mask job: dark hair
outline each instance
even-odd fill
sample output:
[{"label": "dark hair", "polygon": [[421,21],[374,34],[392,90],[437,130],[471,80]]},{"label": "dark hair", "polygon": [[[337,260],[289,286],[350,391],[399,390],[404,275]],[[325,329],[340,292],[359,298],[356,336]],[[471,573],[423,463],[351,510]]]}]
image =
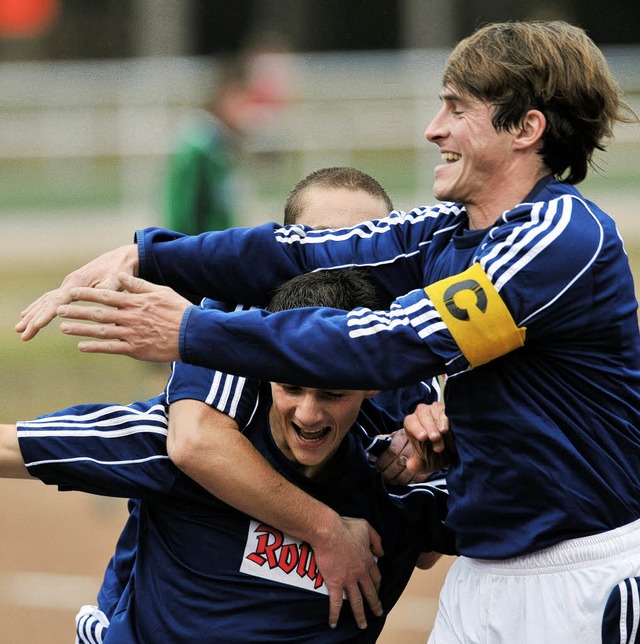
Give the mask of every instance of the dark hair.
[{"label": "dark hair", "polygon": [[267,308],[271,313],[294,308],[311,307],[326,307],[345,310],[350,310],[360,307],[375,309],[379,307],[376,289],[365,270],[358,268],[349,268],[345,269],[324,270],[303,274],[289,280],[279,287],[274,293]]},{"label": "dark hair", "polygon": [[626,103],[602,53],[584,30],[563,21],[531,21],[527,22],[508,22],[487,25],[459,43],[449,56],[443,76],[443,84],[495,105],[492,123],[497,131],[517,129],[528,110],[537,109],[545,115],[547,123],[542,140],[541,156],[553,175],[574,185],[585,178],[595,150],[605,150],[605,139],[611,138],[615,122],[637,122],[637,117]]},{"label": "dark hair", "polygon": [[309,174],[296,184],[289,193],[285,201],[284,210],[284,225],[296,224],[304,209],[303,196],[306,189],[313,186],[319,186],[331,188],[344,188],[350,190],[362,190],[383,201],[390,212],[394,209],[392,201],[380,183],[368,174],[351,167],[327,167],[315,171]]}]

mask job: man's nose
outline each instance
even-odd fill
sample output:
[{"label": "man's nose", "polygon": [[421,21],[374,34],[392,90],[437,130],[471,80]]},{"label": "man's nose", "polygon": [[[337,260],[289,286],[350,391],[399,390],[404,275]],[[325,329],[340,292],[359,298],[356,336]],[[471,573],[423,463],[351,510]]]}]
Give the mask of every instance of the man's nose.
[{"label": "man's nose", "polygon": [[321,421],[323,417],[322,410],[316,399],[312,396],[305,396],[298,405],[296,409],[296,417],[300,423],[310,426],[315,424]]},{"label": "man's nose", "polygon": [[436,141],[444,136],[444,126],[442,116],[443,112],[442,108],[431,120],[427,126],[424,133],[424,138],[431,143],[435,143]]}]

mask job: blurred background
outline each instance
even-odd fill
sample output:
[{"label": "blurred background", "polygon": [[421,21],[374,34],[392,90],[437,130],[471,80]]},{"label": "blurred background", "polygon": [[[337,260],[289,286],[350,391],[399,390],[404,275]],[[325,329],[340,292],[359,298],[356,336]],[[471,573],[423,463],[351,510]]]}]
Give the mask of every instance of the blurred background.
[{"label": "blurred background", "polygon": [[[484,21],[531,18],[562,18],[584,27],[604,51],[636,113],[640,114],[640,4],[635,0],[573,0],[509,2],[502,0],[57,0],[0,0],[0,285],[2,289],[0,348],[0,422],[24,419],[82,401],[128,402],[149,397],[162,389],[168,368],[113,357],[81,355],[53,326],[27,345],[12,331],[22,309],[41,293],[58,285],[65,273],[104,251],[131,241],[135,229],[167,222],[167,187],[172,181],[171,161],[196,114],[210,109],[228,75],[230,61],[242,69],[246,118],[233,126],[233,158],[224,192],[234,206],[234,225],[249,225],[280,219],[286,192],[308,172],[327,165],[353,165],[377,177],[402,210],[430,202],[435,149],[423,140],[423,132],[437,105],[440,75],[448,49]],[[78,605],[94,602],[99,581],[125,516],[124,502],[74,493],[61,494],[36,482],[2,481],[0,489],[0,644],[73,642],[73,619]],[[581,190],[617,218],[637,275],[640,240],[640,125],[623,126]],[[439,588],[450,560],[443,560],[434,571],[417,573],[391,617],[380,642],[424,642],[431,627]]]}]

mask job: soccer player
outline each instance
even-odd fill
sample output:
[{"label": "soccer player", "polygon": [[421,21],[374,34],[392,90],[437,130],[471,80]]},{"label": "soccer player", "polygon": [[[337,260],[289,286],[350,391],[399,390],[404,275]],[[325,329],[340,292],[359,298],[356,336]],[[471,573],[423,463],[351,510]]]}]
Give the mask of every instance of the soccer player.
[{"label": "soccer player", "polygon": [[[322,572],[333,560],[324,565],[323,551],[339,547],[350,559],[349,565],[356,567],[371,558],[371,553],[358,551],[364,538],[369,545],[369,534],[363,522],[344,522],[328,508],[286,481],[269,466],[237,429],[245,426],[252,413],[255,401],[254,388],[243,379],[195,369],[192,389],[197,400],[188,400],[189,388],[170,389],[169,452],[172,459],[188,474],[205,488],[233,506],[314,544]],[[287,197],[284,207],[285,224],[298,223],[323,228],[351,225],[372,217],[379,217],[394,207],[382,186],[369,175],[353,168],[333,167],[315,171],[296,184]],[[98,607],[86,606],[78,617],[79,637],[107,623],[119,601],[135,558],[138,509],[136,501],[130,501],[131,514],[105,575],[105,579],[98,596]],[[164,410],[153,405],[152,422],[140,407],[109,405],[80,406],[73,412],[78,422],[85,416],[84,422],[134,423],[148,423],[157,428]],[[401,423],[401,418],[419,402],[435,400],[438,394],[437,383],[419,383],[414,387],[406,388],[397,394],[387,391],[375,397],[376,402]],[[384,471],[385,478],[394,482],[409,482],[411,478],[402,464],[409,451],[403,432],[393,432],[389,449],[380,453],[377,463]],[[323,516],[323,533],[309,533],[307,516]],[[356,615],[362,625],[366,624],[363,610],[354,597]],[[350,537],[350,532],[360,529],[361,538]],[[340,603],[329,618],[335,623]],[[342,586],[335,590],[341,603]],[[340,529],[347,535],[340,538]],[[377,575],[375,568],[368,575]]]},{"label": "soccer player", "polygon": [[[640,571],[640,336],[631,268],[614,220],[575,188],[585,178],[595,150],[603,150],[617,122],[636,122],[601,51],[582,30],[559,20],[489,24],[459,43],[450,54],[443,74],[442,105],[424,133],[441,151],[433,192],[442,204],[329,233],[268,226],[186,239],[156,228],[139,233],[137,245],[116,249],[70,275],[56,293],[42,297],[17,327],[27,340],[56,313],[56,306],[72,299],[107,302],[114,308],[100,314],[72,304],[59,307],[63,332],[92,338],[79,344],[86,351],[126,354],[141,359],[186,361],[259,377],[319,387],[396,386],[445,371],[449,375],[444,396],[458,454],[447,476],[451,501],[448,522],[462,556],[451,566],[440,600],[432,641],[599,642],[603,610],[611,590]],[[367,266],[384,291],[397,298],[387,311],[338,313],[329,310],[288,311],[270,315],[248,312],[225,316],[192,308],[166,286],[153,286],[132,276],[179,288],[185,285],[210,296],[260,303],[276,284],[298,273],[334,266]],[[120,293],[82,287],[121,283],[133,293]],[[242,338],[247,348],[240,356],[231,351],[229,338]],[[313,358],[302,338],[312,328],[316,338]],[[412,428],[416,440],[427,441],[430,432]]]},{"label": "soccer player", "polygon": [[[311,546],[214,498],[170,463],[163,451],[166,434],[165,406],[173,397],[206,398],[211,378],[203,369],[176,364],[164,397],[130,406],[126,420],[122,408],[100,406],[92,416],[76,407],[14,426],[0,424],[0,474],[34,476],[61,489],[139,498],[135,560],[117,605],[99,632],[81,625],[79,641],[127,642],[148,641],[245,641],[376,642],[386,617],[369,615],[369,627],[363,631],[352,615],[342,616],[334,630],[326,622],[326,591]],[[280,473],[341,514],[362,517],[371,523],[383,538],[384,554],[379,561],[382,580],[379,596],[389,611],[408,582],[421,551],[451,551],[447,533],[441,524],[446,511],[446,493],[441,490],[442,480],[396,487],[390,493],[366,457],[379,423],[380,409],[369,405],[375,391],[313,389],[274,383],[260,392],[255,412],[242,433]],[[338,307],[368,305],[375,301],[375,289],[359,270],[313,272],[286,283],[275,295],[269,309],[280,310],[322,302]]]}]

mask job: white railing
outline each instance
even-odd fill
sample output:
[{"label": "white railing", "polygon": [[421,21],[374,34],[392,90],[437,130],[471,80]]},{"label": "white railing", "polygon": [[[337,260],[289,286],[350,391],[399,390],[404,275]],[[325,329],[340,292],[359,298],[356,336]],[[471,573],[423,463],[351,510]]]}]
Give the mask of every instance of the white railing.
[{"label": "white railing", "polygon": [[[189,110],[206,99],[216,72],[215,61],[195,58],[173,59],[151,58],[103,62],[30,62],[0,64],[0,161],[12,160],[114,157],[121,161],[121,180],[126,201],[147,198],[156,187],[143,188],[145,180],[154,175],[149,166],[160,162],[169,149],[176,127]],[[315,155],[325,153],[339,154],[347,162],[354,150],[414,149],[418,159],[425,149],[422,136],[428,117],[436,110],[440,76],[446,53],[437,49],[375,53],[326,53],[292,55],[280,60],[291,72],[291,101],[279,117],[251,133],[247,144],[253,152],[293,152],[309,156],[308,167],[314,167]],[[605,52],[637,110],[640,104],[640,47],[609,47]],[[618,139],[640,143],[640,127],[625,127]],[[424,176],[424,167],[414,169],[416,175]]]},{"label": "white railing", "polygon": [[[148,58],[117,61],[72,63],[64,62],[0,63],[0,114],[2,129],[0,136],[0,158],[15,158],[149,154],[161,154],[167,151],[173,127],[187,109],[204,100],[215,76],[215,61],[195,58],[171,59]],[[445,52],[438,50],[414,50],[381,53],[300,54],[281,58],[291,71],[291,104],[275,127],[279,137],[265,137],[255,145],[260,149],[271,151],[270,145],[279,146],[280,150],[379,148],[402,145],[415,146],[414,129],[423,127],[427,112],[436,98]],[[627,93],[637,100],[640,91],[640,47],[621,47],[605,50]]]}]

